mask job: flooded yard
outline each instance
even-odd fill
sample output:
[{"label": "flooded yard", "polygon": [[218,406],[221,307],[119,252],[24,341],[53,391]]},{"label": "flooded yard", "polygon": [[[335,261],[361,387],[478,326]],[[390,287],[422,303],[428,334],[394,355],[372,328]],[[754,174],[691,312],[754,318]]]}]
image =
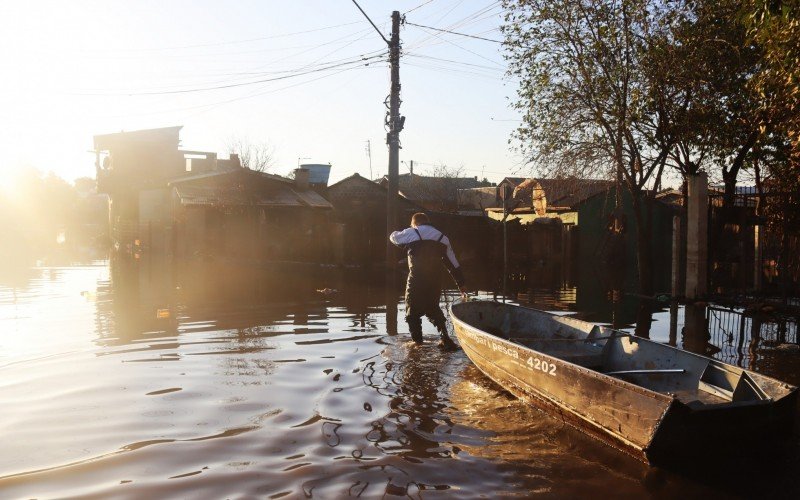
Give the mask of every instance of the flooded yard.
[{"label": "flooded yard", "polygon": [[[124,497],[269,498],[409,497],[413,498],[586,497],[601,495],[619,498],[675,497],[798,496],[798,442],[793,443],[789,454],[759,465],[742,464],[742,469],[675,472],[649,467],[574,430],[559,420],[522,403],[482,376],[461,351],[449,352],[436,347],[436,330],[424,322],[427,343],[416,348],[408,336],[400,290],[387,291],[372,276],[337,270],[323,276],[310,272],[306,278],[266,270],[174,269],[153,265],[100,262],[89,266],[33,269],[0,285],[0,427],[4,443],[0,463],[0,498]],[[789,361],[755,367],[796,385],[800,376],[791,353]],[[651,338],[668,342],[669,311],[655,313]]]}]

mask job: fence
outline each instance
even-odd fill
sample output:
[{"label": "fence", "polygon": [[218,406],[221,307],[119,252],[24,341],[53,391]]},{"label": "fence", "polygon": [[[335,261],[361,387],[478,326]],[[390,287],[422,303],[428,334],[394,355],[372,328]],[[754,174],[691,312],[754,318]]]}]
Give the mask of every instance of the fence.
[{"label": "fence", "polygon": [[709,306],[706,311],[707,330],[710,336],[709,342],[722,350],[714,356],[725,362],[748,368],[755,369],[759,353],[773,349],[778,349],[788,344],[800,344],[798,337],[798,318],[794,317],[778,315],[763,316],[759,315],[752,316],[746,314],[740,309],[729,308],[717,306]]},{"label": "fence", "polygon": [[781,296],[785,298],[798,295],[800,288],[800,230],[797,219],[797,195],[791,193],[768,192],[760,194],[754,193],[736,194],[730,206],[724,206],[722,194],[709,194],[709,290],[718,295],[740,295],[754,292],[760,295]]}]

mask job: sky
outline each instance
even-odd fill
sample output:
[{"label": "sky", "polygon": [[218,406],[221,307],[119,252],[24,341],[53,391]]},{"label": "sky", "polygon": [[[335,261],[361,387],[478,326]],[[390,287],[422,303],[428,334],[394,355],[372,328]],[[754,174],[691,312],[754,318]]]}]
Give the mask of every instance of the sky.
[{"label": "sky", "polygon": [[[94,175],[93,135],[181,125],[182,149],[218,152],[225,157],[234,138],[270,148],[274,157],[273,173],[286,174],[300,163],[331,163],[331,183],[356,173],[373,179],[387,173],[388,159],[384,123],[390,80],[386,43],[351,0],[170,0],[75,0],[69,1],[1,0],[0,63],[4,69],[0,85],[0,185],[24,166],[51,172],[67,180]],[[388,40],[393,9],[405,14],[406,23],[401,29],[401,114],[407,118],[401,136],[400,173],[406,173],[413,159],[415,173],[425,174],[438,165],[497,182],[507,175],[528,175],[530,170],[509,147],[509,136],[520,120],[510,106],[517,87],[507,76],[500,42],[502,13],[499,0],[357,0],[360,5]]]}]

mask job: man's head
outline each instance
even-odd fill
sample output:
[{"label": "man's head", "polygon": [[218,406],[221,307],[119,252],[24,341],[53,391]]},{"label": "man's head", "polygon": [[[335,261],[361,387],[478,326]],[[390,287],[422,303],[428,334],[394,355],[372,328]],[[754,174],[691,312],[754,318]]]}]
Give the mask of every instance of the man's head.
[{"label": "man's head", "polygon": [[423,213],[414,213],[411,219],[411,226],[416,228],[421,225],[430,223],[429,219],[427,215]]}]

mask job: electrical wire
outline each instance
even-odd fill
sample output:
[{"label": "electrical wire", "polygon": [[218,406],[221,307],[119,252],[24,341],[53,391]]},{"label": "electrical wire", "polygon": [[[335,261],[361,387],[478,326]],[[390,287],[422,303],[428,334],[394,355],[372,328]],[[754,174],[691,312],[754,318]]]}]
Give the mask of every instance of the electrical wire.
[{"label": "electrical wire", "polygon": [[405,15],[418,9],[432,2],[434,0],[427,0],[421,4],[409,10],[404,12],[403,15]]},{"label": "electrical wire", "polygon": [[500,68],[504,68],[501,64],[495,61],[473,51],[452,42],[448,40],[443,38],[437,34],[433,35],[451,45],[459,49],[470,53],[477,57],[487,61],[495,65]]},{"label": "electrical wire", "polygon": [[386,43],[387,45],[391,45],[391,44],[382,33],[375,24],[369,17],[366,13],[356,1],[357,0],[352,0],[358,9],[370,23],[375,29],[376,31]]},{"label": "electrical wire", "polygon": [[[496,16],[498,14],[494,10],[501,5],[499,1],[494,1],[463,18],[450,24],[443,29],[451,31],[458,29],[465,28],[486,19]],[[429,41],[437,39],[442,44],[445,40],[433,33],[428,33],[427,37],[417,41],[408,48],[417,49],[430,44]],[[417,27],[417,24],[406,21],[406,24],[413,24]],[[446,16],[440,17],[439,22]],[[459,3],[452,8],[454,8],[461,4]],[[486,31],[493,31],[495,28]],[[438,22],[434,22],[436,25]]]},{"label": "electrical wire", "polygon": [[502,77],[495,75],[489,75],[473,71],[455,69],[428,64],[412,63],[406,63],[406,66],[415,67],[444,73],[465,75],[469,75],[491,80],[494,81],[498,81],[502,80]]},{"label": "electrical wire", "polygon": [[286,75],[246,82],[231,83],[227,84],[200,88],[173,90],[155,91],[125,92],[121,93],[117,92],[101,93],[73,93],[70,95],[95,96],[118,96],[122,95],[127,96],[158,95],[181,94],[224,89],[259,84],[301,76],[312,73],[328,70],[347,65],[360,64],[364,61],[379,58],[386,53],[366,58],[361,58],[342,63],[329,65],[324,67],[301,71]]},{"label": "electrical wire", "polygon": [[455,75],[468,75],[491,81],[500,82],[502,81],[502,77],[498,75],[492,75],[464,69],[460,69],[443,66],[435,66],[437,65],[414,62],[415,63],[406,63],[406,66],[424,69],[441,73]]},{"label": "electrical wire", "polygon": [[[349,71],[356,70],[375,69],[375,66],[366,66],[364,67],[355,67],[345,68],[338,71],[302,82],[300,82],[277,89],[272,89],[234,98],[223,102],[217,103],[202,111],[187,116],[194,116],[206,112],[223,105],[262,96],[279,92],[300,86],[309,84],[320,80],[338,75]],[[382,62],[388,62],[388,60]]]},{"label": "electrical wire", "polygon": [[[202,112],[208,111],[219,106],[278,92],[305,85],[346,72],[356,70],[374,69],[378,66],[355,66],[341,69],[337,71],[314,78],[275,89],[261,90],[247,94],[224,100],[200,105],[137,113],[127,113],[123,115],[113,115],[101,117],[106,119],[113,118],[135,116],[143,116],[176,113],[206,108]],[[387,59],[377,62],[389,62]],[[190,117],[195,115],[186,115]]]},{"label": "electrical wire", "polygon": [[[495,2],[458,21],[452,23],[442,28],[450,31],[454,31],[457,29],[464,29],[482,21],[497,16],[499,12],[493,12],[496,7],[498,7],[497,3]],[[438,37],[441,42],[441,39],[434,34],[429,33],[427,37],[417,42],[417,47],[423,46],[427,44]],[[486,30],[487,32],[495,30],[497,28],[492,28],[492,30]]]},{"label": "electrical wire", "polygon": [[[270,71],[250,72],[219,73],[206,76],[217,77],[212,80],[206,79],[195,83],[189,82],[177,83],[173,85],[163,85],[148,89],[148,91],[165,91],[184,88],[188,85],[203,86],[218,84],[224,84],[242,82],[247,83],[250,79],[258,77],[265,77],[273,75],[283,75],[297,73],[303,70],[328,66],[340,63],[349,63],[355,60],[352,55],[351,57],[332,60],[327,61],[323,63],[313,62],[301,67],[291,69]],[[386,53],[386,49],[379,50],[365,53],[358,56],[357,62],[368,61],[377,58]],[[106,95],[113,95],[111,90],[106,89],[104,90],[84,89],[77,94],[82,95],[93,94]],[[232,79],[229,77],[245,77],[241,79]],[[126,92],[120,91],[119,94],[130,95]],[[221,80],[220,77],[228,77]]]},{"label": "electrical wire", "polygon": [[114,53],[125,52],[146,52],[165,51],[189,49],[242,44],[294,36],[323,31],[329,30],[352,25],[360,24],[360,20],[351,22],[307,30],[255,38],[239,40],[189,45],[168,47],[160,47],[133,49],[114,49]]},{"label": "electrical wire", "polygon": [[496,71],[498,69],[493,66],[480,65],[461,61],[457,61],[453,60],[420,54],[405,52],[406,57],[425,59],[456,64],[473,67],[481,69]]},{"label": "electrical wire", "polygon": [[486,41],[492,42],[500,44],[504,44],[504,41],[491,39],[474,35],[467,34],[444,29],[421,25],[413,23],[407,21],[405,24],[408,25],[420,28],[428,29],[437,31],[471,38]]}]

